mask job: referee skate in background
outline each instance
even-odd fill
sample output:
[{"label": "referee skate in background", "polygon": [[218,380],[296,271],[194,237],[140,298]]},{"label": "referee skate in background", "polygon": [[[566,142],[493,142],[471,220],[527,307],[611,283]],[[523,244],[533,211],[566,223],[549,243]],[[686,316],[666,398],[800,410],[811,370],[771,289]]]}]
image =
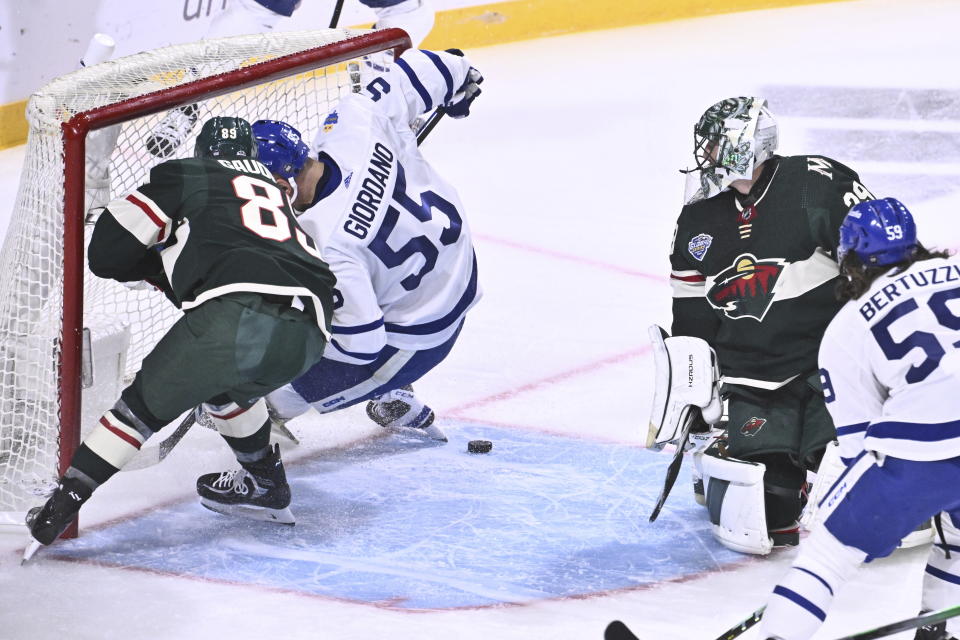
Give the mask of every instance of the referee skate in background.
[{"label": "referee skate in background", "polygon": [[197,484],[205,505],[211,509],[291,524],[290,495],[278,449],[269,447],[270,424],[263,395],[297,377],[321,357],[328,336],[335,280],[310,238],[301,229],[269,171],[257,159],[249,123],[239,118],[217,117],[205,123],[197,140],[194,158],[164,162],[151,170],[150,181],[122,198],[112,201],[96,224],[88,250],[89,267],[97,276],[125,282],[145,281],[161,289],[184,313],[145,359],[134,380],[79,447],[53,494],[42,507],[31,508],[26,521],[35,541],[26,558],[41,544],[51,544],[65,529],[91,494],[135,456],[146,440],[178,416],[201,405],[238,458],[241,470],[200,477]]}]

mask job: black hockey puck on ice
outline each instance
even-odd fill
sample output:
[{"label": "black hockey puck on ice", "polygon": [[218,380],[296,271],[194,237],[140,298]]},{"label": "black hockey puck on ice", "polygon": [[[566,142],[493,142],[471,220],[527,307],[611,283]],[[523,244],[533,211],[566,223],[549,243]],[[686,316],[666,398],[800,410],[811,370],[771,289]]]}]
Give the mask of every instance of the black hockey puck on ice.
[{"label": "black hockey puck on ice", "polygon": [[475,440],[468,442],[467,451],[470,453],[487,453],[491,451],[493,445],[491,441],[483,440]]}]

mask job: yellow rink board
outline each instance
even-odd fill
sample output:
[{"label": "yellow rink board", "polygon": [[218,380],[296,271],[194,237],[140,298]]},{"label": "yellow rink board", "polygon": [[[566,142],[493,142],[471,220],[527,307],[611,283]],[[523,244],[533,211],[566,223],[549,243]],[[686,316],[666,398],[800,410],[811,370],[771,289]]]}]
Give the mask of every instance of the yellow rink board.
[{"label": "yellow rink board", "polygon": [[[746,11],[845,1],[850,0],[509,0],[501,2],[438,12],[434,27],[422,46],[428,49],[444,49],[452,47],[466,49],[522,40],[587,31]],[[0,150],[26,142],[27,124],[24,116],[27,100],[0,105]]]}]

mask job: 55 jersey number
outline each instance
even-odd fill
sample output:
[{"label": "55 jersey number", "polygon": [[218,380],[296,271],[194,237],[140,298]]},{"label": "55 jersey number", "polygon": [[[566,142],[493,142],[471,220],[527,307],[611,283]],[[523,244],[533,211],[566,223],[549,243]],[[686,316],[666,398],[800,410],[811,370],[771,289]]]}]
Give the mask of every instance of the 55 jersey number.
[{"label": "55 jersey number", "polygon": [[424,263],[420,269],[402,279],[401,284],[405,290],[412,291],[419,286],[424,276],[435,268],[439,254],[439,248],[425,234],[412,237],[397,249],[393,249],[388,242],[388,238],[393,234],[400,220],[401,209],[407,212],[422,223],[431,222],[434,208],[448,218],[448,224],[439,235],[439,244],[443,246],[454,244],[460,237],[462,225],[462,218],[454,205],[438,194],[429,190],[421,193],[418,201],[410,197],[406,192],[405,170],[398,163],[396,181],[393,193],[393,201],[388,207],[378,231],[367,247],[389,270],[398,267],[411,257],[418,254],[423,257]]}]

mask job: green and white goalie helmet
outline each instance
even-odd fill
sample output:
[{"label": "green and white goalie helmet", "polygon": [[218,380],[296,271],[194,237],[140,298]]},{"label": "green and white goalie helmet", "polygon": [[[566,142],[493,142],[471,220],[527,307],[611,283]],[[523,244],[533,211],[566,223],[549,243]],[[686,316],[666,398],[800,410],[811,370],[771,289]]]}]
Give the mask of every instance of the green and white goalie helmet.
[{"label": "green and white goalie helmet", "polygon": [[754,168],[775,154],[778,143],[778,128],[775,120],[767,107],[766,100],[756,97],[736,97],[723,100],[711,106],[703,115],[694,127],[694,152],[696,168],[683,171],[687,176],[684,203],[688,204],[717,195],[737,180],[752,178]]}]

